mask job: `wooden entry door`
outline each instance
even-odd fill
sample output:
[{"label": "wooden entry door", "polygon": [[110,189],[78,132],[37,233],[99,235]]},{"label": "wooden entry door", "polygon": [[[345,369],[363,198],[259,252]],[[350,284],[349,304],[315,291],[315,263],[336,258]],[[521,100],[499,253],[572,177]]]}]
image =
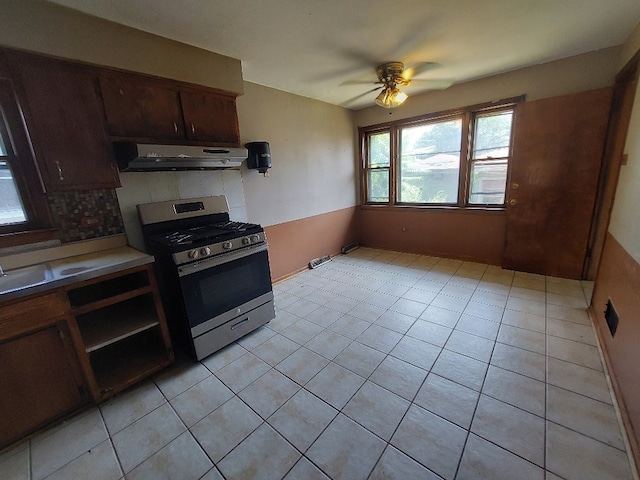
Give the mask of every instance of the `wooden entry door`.
[{"label": "wooden entry door", "polygon": [[515,270],[576,279],[582,276],[594,207],[611,99],[611,88],[606,88],[519,104],[516,109],[513,154],[507,196],[506,228],[503,267]]}]

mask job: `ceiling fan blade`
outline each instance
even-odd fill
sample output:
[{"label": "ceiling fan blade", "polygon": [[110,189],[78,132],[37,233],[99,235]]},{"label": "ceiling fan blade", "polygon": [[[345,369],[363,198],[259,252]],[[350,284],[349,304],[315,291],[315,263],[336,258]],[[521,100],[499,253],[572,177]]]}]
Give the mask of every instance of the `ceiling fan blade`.
[{"label": "ceiling fan blade", "polygon": [[451,86],[455,81],[448,79],[436,80],[438,79],[411,79],[411,86],[414,86],[422,88],[428,88],[434,90],[442,90],[447,88]]},{"label": "ceiling fan blade", "polygon": [[341,86],[352,85],[373,85],[377,83],[379,83],[372,79],[370,80],[350,80],[343,82],[340,84]]},{"label": "ceiling fan blade", "polygon": [[383,86],[381,86],[367,91],[350,99],[343,103],[342,102],[342,106],[346,106],[368,95],[373,92],[374,92],[383,88]]},{"label": "ceiling fan blade", "polygon": [[402,75],[404,78],[410,80],[419,75],[435,68],[440,67],[440,64],[433,62],[420,62],[406,65]]}]

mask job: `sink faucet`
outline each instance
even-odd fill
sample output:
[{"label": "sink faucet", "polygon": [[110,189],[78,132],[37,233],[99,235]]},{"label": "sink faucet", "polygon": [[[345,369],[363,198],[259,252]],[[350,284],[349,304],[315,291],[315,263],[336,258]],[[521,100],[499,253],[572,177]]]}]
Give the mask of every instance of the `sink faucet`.
[{"label": "sink faucet", "polygon": [[3,270],[1,264],[0,266],[0,277],[4,276],[6,275]]}]

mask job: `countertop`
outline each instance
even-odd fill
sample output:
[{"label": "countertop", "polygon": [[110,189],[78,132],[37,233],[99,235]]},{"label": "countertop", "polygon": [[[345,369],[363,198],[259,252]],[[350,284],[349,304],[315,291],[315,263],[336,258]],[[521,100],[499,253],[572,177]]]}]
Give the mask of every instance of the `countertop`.
[{"label": "countertop", "polygon": [[[154,262],[154,257],[128,246],[122,246],[85,254],[73,256],[41,263],[31,266],[35,269],[44,272],[42,281],[22,288],[2,292],[2,282],[0,276],[0,304],[5,301],[53,289],[142,265]],[[12,271],[8,271],[9,276]]]}]

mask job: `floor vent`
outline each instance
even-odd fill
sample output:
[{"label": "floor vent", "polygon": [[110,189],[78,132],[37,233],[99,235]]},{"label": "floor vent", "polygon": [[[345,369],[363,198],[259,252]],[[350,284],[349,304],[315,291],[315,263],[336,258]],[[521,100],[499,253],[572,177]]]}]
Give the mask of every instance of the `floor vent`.
[{"label": "floor vent", "polygon": [[314,259],[309,262],[309,268],[312,269],[316,268],[325,263],[331,260],[331,259],[329,255],[325,255],[325,256]]},{"label": "floor vent", "polygon": [[604,313],[604,316],[612,337],[615,335],[617,328],[619,319],[616,311],[610,299],[609,299],[606,305],[606,309]]},{"label": "floor vent", "polygon": [[359,248],[359,244],[357,243],[352,243],[347,245],[346,245],[341,248],[341,252],[342,254],[346,254]]}]

